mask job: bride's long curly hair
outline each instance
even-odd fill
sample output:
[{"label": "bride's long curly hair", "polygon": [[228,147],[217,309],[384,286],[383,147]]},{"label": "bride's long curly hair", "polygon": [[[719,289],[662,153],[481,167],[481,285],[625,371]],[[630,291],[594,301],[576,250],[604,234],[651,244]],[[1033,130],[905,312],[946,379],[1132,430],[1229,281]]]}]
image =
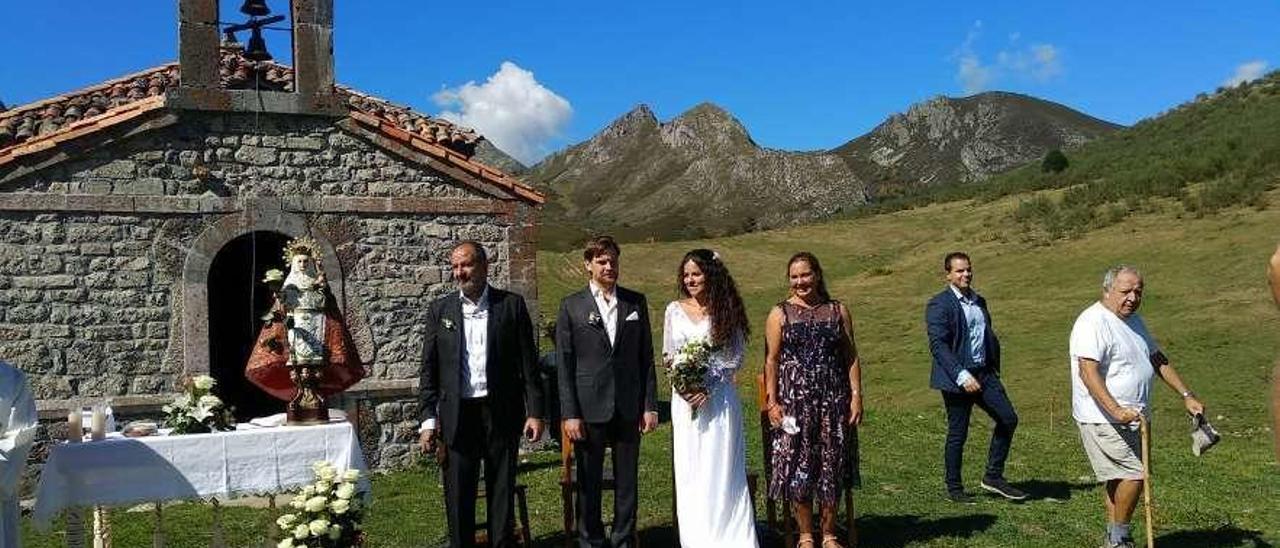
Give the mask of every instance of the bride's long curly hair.
[{"label": "bride's long curly hair", "polygon": [[692,297],[683,283],[684,268],[687,263],[694,262],[703,273],[711,324],[710,335],[713,343],[718,345],[729,343],[735,332],[740,331],[745,339],[749,332],[749,325],[744,303],[738,291],[734,280],[718,255],[709,249],[694,249],[685,254],[677,267],[676,276],[677,293],[684,298]]}]

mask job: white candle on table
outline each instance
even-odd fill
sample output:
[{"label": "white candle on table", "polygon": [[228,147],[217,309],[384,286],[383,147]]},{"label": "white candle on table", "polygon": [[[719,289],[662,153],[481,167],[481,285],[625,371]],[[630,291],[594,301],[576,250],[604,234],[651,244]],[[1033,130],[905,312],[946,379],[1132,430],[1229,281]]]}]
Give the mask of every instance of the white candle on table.
[{"label": "white candle on table", "polygon": [[68,427],[67,438],[69,442],[76,443],[82,441],[83,430],[81,409],[78,406],[71,409],[68,414]]},{"label": "white candle on table", "polygon": [[97,441],[105,438],[105,433],[106,417],[104,408],[100,405],[95,405],[93,409],[91,427],[91,439]]}]

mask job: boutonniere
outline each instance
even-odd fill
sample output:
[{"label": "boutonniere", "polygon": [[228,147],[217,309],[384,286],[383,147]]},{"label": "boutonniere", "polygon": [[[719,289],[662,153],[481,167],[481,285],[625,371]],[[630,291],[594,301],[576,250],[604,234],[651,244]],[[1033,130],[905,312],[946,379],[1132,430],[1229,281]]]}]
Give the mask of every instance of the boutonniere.
[{"label": "boutonniere", "polygon": [[595,311],[591,311],[587,318],[587,322],[589,326],[596,327],[603,327],[603,322],[601,316]]},{"label": "boutonniere", "polygon": [[445,329],[452,331],[455,326],[452,320],[448,318],[442,319],[442,324]]}]

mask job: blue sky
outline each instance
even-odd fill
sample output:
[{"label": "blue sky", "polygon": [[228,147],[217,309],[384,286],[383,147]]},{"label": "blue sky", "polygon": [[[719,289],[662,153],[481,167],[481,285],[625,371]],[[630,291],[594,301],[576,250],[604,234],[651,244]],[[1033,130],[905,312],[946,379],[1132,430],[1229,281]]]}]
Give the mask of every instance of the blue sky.
[{"label": "blue sky", "polygon": [[[1280,66],[1280,3],[1272,1],[1139,3],[1082,1],[1071,3],[993,2],[639,2],[452,2],[336,0],[335,47],[339,82],[434,115],[442,113],[471,124],[525,161],[588,137],[640,102],[649,105],[664,121],[703,101],[715,102],[736,115],[762,146],[794,150],[830,149],[869,130],[890,114],[937,95],[959,96],[986,89],[1021,92],[1062,103],[1107,120],[1129,125],[1224,84],[1240,71],[1248,77]],[[49,0],[40,2],[3,2],[0,18],[9,22],[0,38],[0,100],[12,107],[177,59],[176,1]],[[279,57],[287,48],[287,36],[269,32],[267,39]],[[239,1],[223,0],[224,10],[233,12]],[[271,8],[283,13],[283,0],[270,0]]]}]

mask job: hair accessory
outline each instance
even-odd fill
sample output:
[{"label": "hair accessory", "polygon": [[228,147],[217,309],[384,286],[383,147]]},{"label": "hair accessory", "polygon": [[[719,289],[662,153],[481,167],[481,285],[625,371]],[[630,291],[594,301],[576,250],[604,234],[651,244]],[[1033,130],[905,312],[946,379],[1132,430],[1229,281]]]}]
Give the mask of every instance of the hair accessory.
[{"label": "hair accessory", "polygon": [[722,262],[721,256],[718,252],[713,250],[711,253],[712,259],[717,262]]}]

